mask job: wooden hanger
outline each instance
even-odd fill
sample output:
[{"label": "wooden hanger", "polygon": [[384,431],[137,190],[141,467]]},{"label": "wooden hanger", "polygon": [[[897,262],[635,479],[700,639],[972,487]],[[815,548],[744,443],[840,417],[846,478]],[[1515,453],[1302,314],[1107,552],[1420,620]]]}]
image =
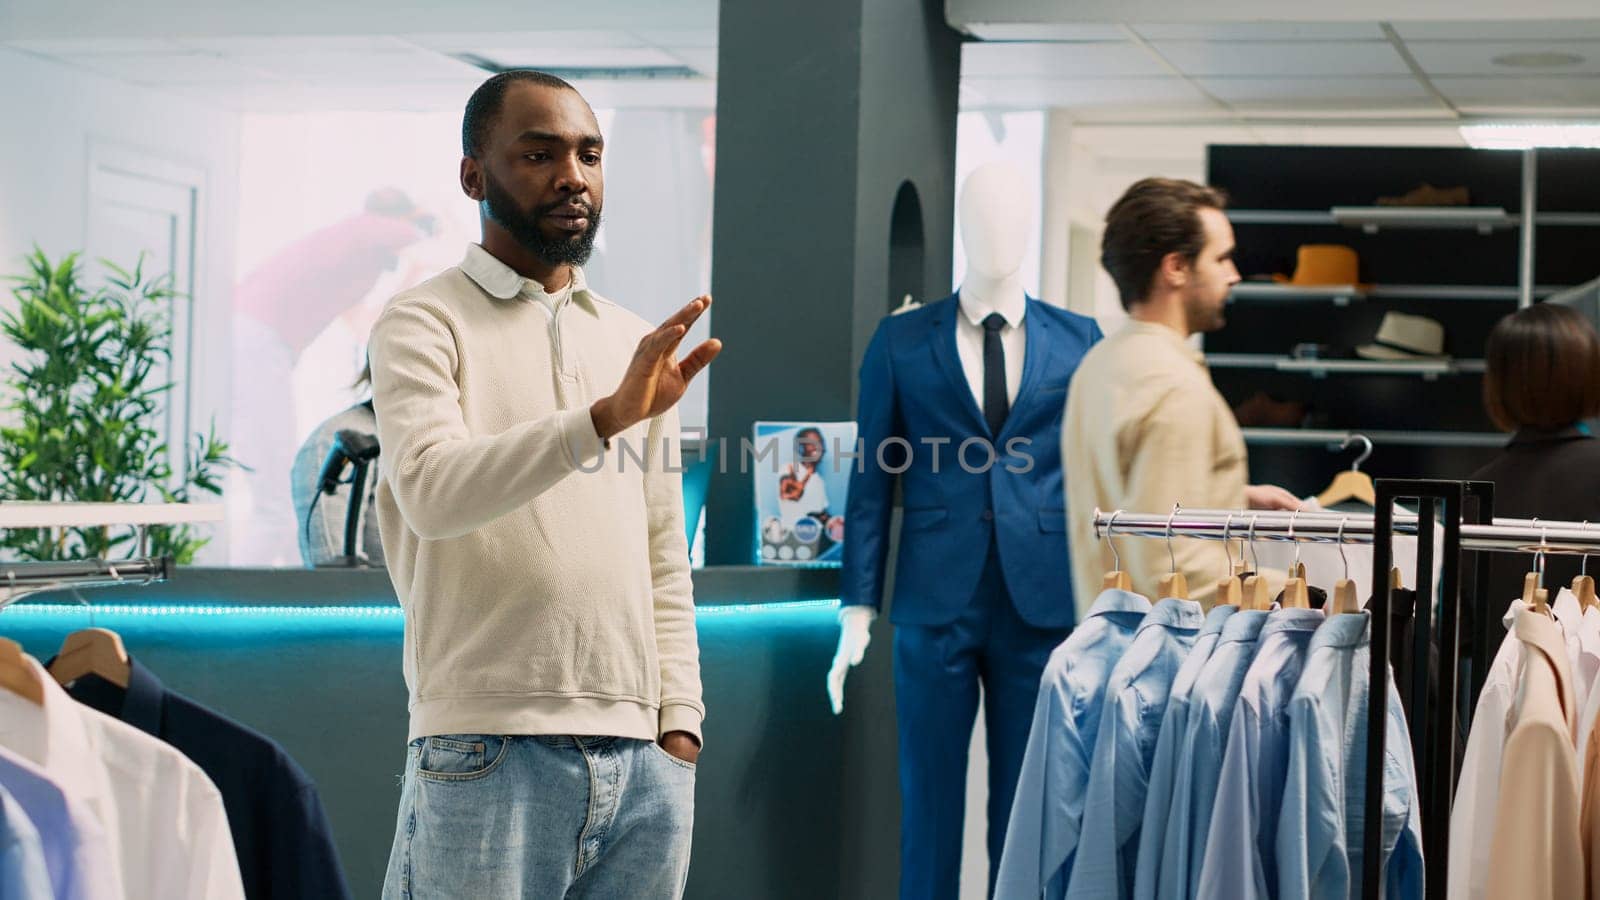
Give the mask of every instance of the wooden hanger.
[{"label": "wooden hanger", "polygon": [[1172,543],[1173,533],[1172,526],[1173,520],[1180,508],[1179,504],[1174,504],[1172,512],[1168,517],[1166,539],[1171,567],[1171,571],[1160,579],[1157,587],[1160,598],[1190,599],[1186,577],[1178,568]]},{"label": "wooden hanger", "polygon": [[89,674],[94,674],[123,689],[128,687],[131,674],[131,663],[120,636],[109,629],[91,627],[68,634],[48,671],[59,684],[66,685]]},{"label": "wooden hanger", "polygon": [[1318,503],[1325,508],[1330,508],[1339,503],[1355,500],[1374,507],[1376,502],[1375,486],[1370,476],[1360,471],[1359,466],[1371,455],[1373,447],[1371,440],[1364,435],[1354,434],[1346,438],[1340,449],[1348,447],[1352,442],[1359,441],[1365,445],[1365,449],[1356,459],[1349,470],[1340,471],[1325,490],[1316,497]]},{"label": "wooden hanger", "polygon": [[[1328,615],[1350,614],[1362,612],[1362,607],[1356,591],[1355,583],[1349,578],[1349,564],[1344,549],[1344,528],[1349,518],[1341,519],[1338,541],[1339,550],[1344,567],[1342,578],[1335,583],[1332,595],[1329,599],[1326,609]],[[1396,568],[1391,570],[1391,583],[1398,579],[1400,571]]]},{"label": "wooden hanger", "polygon": [[1581,574],[1575,577],[1571,585],[1571,591],[1579,602],[1580,608],[1586,610],[1591,607],[1600,606],[1600,599],[1597,595],[1594,577]]},{"label": "wooden hanger", "polygon": [[1534,569],[1525,575],[1522,597],[1523,603],[1533,610],[1547,616],[1551,615],[1548,605],[1548,591],[1543,587],[1545,534],[1541,534],[1540,548],[1535,554]]},{"label": "wooden hanger", "polygon": [[1213,605],[1242,606],[1242,588],[1238,575],[1244,571],[1243,559],[1233,560],[1231,553],[1231,520],[1234,515],[1230,512],[1224,522],[1223,539],[1227,575],[1216,583]]},{"label": "wooden hanger", "polygon": [[1189,593],[1186,578],[1181,572],[1172,572],[1162,577],[1158,584],[1160,596],[1164,598],[1189,599]]},{"label": "wooden hanger", "polygon": [[1286,580],[1280,603],[1282,608],[1305,609],[1310,607],[1308,586],[1303,573],[1304,566],[1296,566],[1300,574],[1291,576]]},{"label": "wooden hanger", "polygon": [[1244,579],[1242,591],[1243,597],[1242,610],[1267,610],[1271,608],[1272,599],[1267,581],[1260,573],[1259,559],[1256,555],[1255,536],[1256,517],[1252,516],[1248,536],[1255,573]]},{"label": "wooden hanger", "polygon": [[1262,574],[1255,539],[1256,517],[1253,516],[1249,527],[1248,538],[1251,554],[1251,568],[1252,574],[1244,579],[1242,588],[1243,598],[1242,610],[1270,610],[1273,601],[1267,580]]},{"label": "wooden hanger", "polygon": [[[1587,566],[1588,554],[1583,555],[1580,575],[1575,577],[1571,585],[1571,591],[1579,602],[1581,609],[1585,611],[1592,607],[1600,606],[1600,598],[1597,598],[1595,583],[1594,579],[1587,575]],[[1586,531],[1588,523],[1584,521],[1583,527]]]},{"label": "wooden hanger", "polygon": [[41,707],[44,702],[44,687],[31,662],[18,643],[9,639],[0,638],[0,686]]},{"label": "wooden hanger", "polygon": [[[1290,609],[1306,609],[1310,607],[1308,586],[1305,577],[1305,567],[1299,560],[1299,546],[1297,542],[1296,547],[1296,558],[1289,570],[1280,601],[1281,608]],[[1290,540],[1294,541],[1294,525],[1298,514],[1298,510],[1291,514],[1288,533]]]},{"label": "wooden hanger", "polygon": [[1113,512],[1107,526],[1105,540],[1113,555],[1113,570],[1106,573],[1102,580],[1102,590],[1114,590],[1131,591],[1131,577],[1120,568],[1120,558],[1111,535],[1116,518],[1121,514],[1122,510]]},{"label": "wooden hanger", "polygon": [[1266,611],[1271,609],[1272,601],[1268,580],[1262,575],[1256,574],[1246,578],[1242,587],[1243,599],[1241,609]]},{"label": "wooden hanger", "polygon": [[1532,610],[1548,616],[1550,612],[1548,605],[1548,591],[1540,586],[1541,576],[1539,572],[1530,572],[1525,576],[1522,602]]},{"label": "wooden hanger", "polygon": [[1357,595],[1355,583],[1349,579],[1339,579],[1335,584],[1332,596],[1330,600],[1330,615],[1361,613],[1363,609]]}]

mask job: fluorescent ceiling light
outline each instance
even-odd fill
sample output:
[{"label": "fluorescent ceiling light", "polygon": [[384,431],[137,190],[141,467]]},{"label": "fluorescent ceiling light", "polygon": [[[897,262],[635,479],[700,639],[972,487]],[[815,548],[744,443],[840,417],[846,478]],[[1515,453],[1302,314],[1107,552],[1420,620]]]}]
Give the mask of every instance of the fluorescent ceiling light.
[{"label": "fluorescent ceiling light", "polygon": [[1579,148],[1600,148],[1600,122],[1573,122],[1569,123],[1486,123],[1461,125],[1459,130],[1464,140],[1473,148],[1488,149],[1526,149],[1542,147]]}]

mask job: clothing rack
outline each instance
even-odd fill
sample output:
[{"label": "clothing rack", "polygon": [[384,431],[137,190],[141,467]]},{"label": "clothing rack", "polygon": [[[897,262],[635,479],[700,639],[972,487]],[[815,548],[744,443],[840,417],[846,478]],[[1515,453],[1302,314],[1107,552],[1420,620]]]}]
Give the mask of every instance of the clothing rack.
[{"label": "clothing rack", "polygon": [[[1463,573],[1471,577],[1467,595],[1477,602],[1476,587],[1485,582],[1487,553],[1600,554],[1600,523],[1493,518],[1493,484],[1484,482],[1379,479],[1375,482],[1376,508],[1372,514],[1198,509],[1177,509],[1169,513],[1094,511],[1096,537],[1129,536],[1157,539],[1244,540],[1372,544],[1371,655],[1367,759],[1383,758],[1391,653],[1390,628],[1391,592],[1389,579],[1394,537],[1443,531],[1437,635],[1431,602],[1417,602],[1415,611],[1413,684],[1395,686],[1410,693],[1417,716],[1409,722],[1424,824],[1427,897],[1446,897],[1449,850],[1449,818],[1456,780],[1457,686]],[[1473,682],[1468,700],[1475,703],[1491,654],[1494,621],[1485,603],[1474,602],[1475,622],[1471,652]],[[1363,897],[1380,897],[1382,880],[1381,828],[1364,828]],[[1417,597],[1433,597],[1433,540],[1417,541]],[[1364,823],[1382,822],[1382,777],[1367,777]],[[1439,651],[1437,691],[1429,686],[1429,652],[1434,643]],[[1394,512],[1396,501],[1416,501],[1417,514]],[[1476,554],[1470,569],[1463,567],[1463,551]]]},{"label": "clothing rack", "polygon": [[27,595],[60,588],[93,588],[126,585],[146,585],[171,579],[175,562],[169,557],[148,554],[148,527],[156,525],[178,525],[217,522],[224,516],[221,504],[156,503],[0,502],[0,530],[46,528],[86,528],[123,526],[137,528],[136,558],[113,561],[100,559],[0,562],[0,610]]},{"label": "clothing rack", "polygon": [[113,562],[99,559],[46,562],[0,563],[0,609],[30,594],[61,588],[94,588],[133,584],[144,585],[170,580],[174,564],[170,556],[140,558]]}]

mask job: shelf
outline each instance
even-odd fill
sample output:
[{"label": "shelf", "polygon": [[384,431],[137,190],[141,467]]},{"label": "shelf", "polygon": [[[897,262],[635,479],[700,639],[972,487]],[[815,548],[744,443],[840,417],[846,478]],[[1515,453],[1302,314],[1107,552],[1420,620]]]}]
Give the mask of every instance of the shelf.
[{"label": "shelf", "polygon": [[1213,368],[1244,368],[1306,373],[1316,378],[1330,374],[1347,375],[1388,375],[1419,376],[1431,381],[1442,375],[1475,374],[1484,372],[1485,365],[1482,359],[1395,361],[1384,361],[1357,359],[1299,359],[1291,357],[1266,354],[1237,354],[1220,353],[1206,355],[1206,362]]},{"label": "shelf", "polygon": [[1364,299],[1371,294],[1367,289],[1356,285],[1335,285],[1301,286],[1275,283],[1253,282],[1241,282],[1233,287],[1228,301],[1245,300],[1277,302],[1330,301],[1337,306],[1346,306],[1353,300]]},{"label": "shelf", "polygon": [[1518,217],[1508,214],[1502,207],[1411,207],[1378,206],[1374,207],[1332,207],[1330,214],[1336,224],[1348,227],[1357,227],[1370,234],[1384,228],[1473,229],[1485,234],[1497,228],[1508,228],[1518,224]]},{"label": "shelf", "polygon": [[[1353,301],[1370,299],[1403,300],[1517,301],[1518,289],[1513,286],[1469,285],[1365,285],[1300,286],[1274,283],[1246,281],[1234,286],[1229,301],[1278,302],[1331,302],[1337,306],[1344,306]],[[1568,289],[1562,286],[1535,286],[1534,295],[1541,298]]]},{"label": "shelf", "polygon": [[1534,216],[1535,226],[1547,226],[1600,227],[1600,213],[1590,212],[1536,212]]},{"label": "shelf", "polygon": [[[1279,210],[1239,209],[1227,211],[1230,221],[1237,225],[1333,226],[1356,227],[1370,233],[1386,228],[1429,229],[1473,229],[1482,233],[1518,226],[1520,216],[1508,213],[1502,207],[1372,207],[1340,206],[1325,210]],[[1590,224],[1587,220],[1588,214],[1551,214],[1549,224]],[[1544,222],[1543,218],[1536,216],[1536,222]]]},{"label": "shelf", "polygon": [[1338,224],[1330,211],[1298,210],[1271,210],[1231,209],[1227,211],[1228,219],[1234,224],[1259,225],[1298,225],[1303,226],[1334,225]]},{"label": "shelf", "polygon": [[[1470,228],[1483,232],[1520,226],[1521,215],[1507,212],[1501,207],[1334,207],[1326,211],[1316,210],[1233,209],[1226,212],[1231,223],[1238,225],[1331,226],[1360,227],[1370,232],[1384,228]],[[1600,212],[1536,212],[1533,219],[1537,226],[1600,227]]]},{"label": "shelf", "polygon": [[1281,446],[1329,444],[1336,447],[1355,434],[1364,435],[1373,441],[1375,447],[1394,446],[1413,446],[1491,448],[1503,447],[1509,438],[1504,434],[1493,432],[1397,431],[1371,430],[1327,430],[1280,428],[1241,428],[1246,443],[1263,446]]},{"label": "shelf", "polygon": [[192,524],[219,522],[224,518],[222,504],[158,503],[33,502],[0,502],[0,529],[59,527],[130,526]]}]

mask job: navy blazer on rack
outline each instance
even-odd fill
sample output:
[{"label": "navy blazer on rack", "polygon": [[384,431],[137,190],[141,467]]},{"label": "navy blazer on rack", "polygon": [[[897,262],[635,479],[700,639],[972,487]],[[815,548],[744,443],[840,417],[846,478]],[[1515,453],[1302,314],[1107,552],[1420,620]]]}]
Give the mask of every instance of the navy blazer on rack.
[{"label": "navy blazer on rack", "polygon": [[[970,602],[994,536],[1008,590],[1019,616],[1034,627],[1067,628],[1076,622],[1065,526],[1060,429],[1069,382],[1085,352],[1103,335],[1095,321],[1028,297],[1026,301],[1026,346],[1022,380],[1001,433],[993,439],[961,366],[955,341],[959,301],[955,295],[880,322],[862,362],[857,422],[864,455],[853,467],[847,503],[841,603],[879,607],[883,592],[896,473],[901,483],[904,507],[890,620],[897,624],[942,625],[953,621]],[[991,445],[996,459],[988,465]]]}]

